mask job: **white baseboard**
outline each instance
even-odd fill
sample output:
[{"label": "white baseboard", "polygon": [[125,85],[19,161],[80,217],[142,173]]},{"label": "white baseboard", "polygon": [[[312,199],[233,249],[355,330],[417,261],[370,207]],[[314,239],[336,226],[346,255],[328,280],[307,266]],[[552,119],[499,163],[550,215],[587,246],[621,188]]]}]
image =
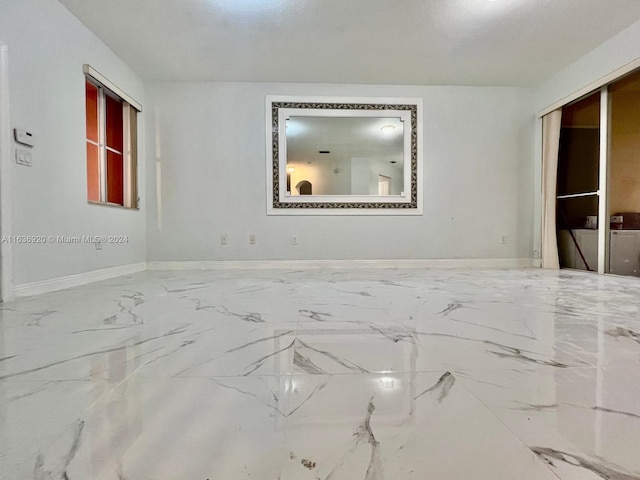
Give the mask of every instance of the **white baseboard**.
[{"label": "white baseboard", "polygon": [[140,272],[146,270],[147,266],[146,262],[137,263],[103,269],[77,274],[36,282],[18,285],[14,289],[14,293],[16,297],[22,297],[36,295],[79,286],[95,282]]},{"label": "white baseboard", "polygon": [[523,258],[511,258],[507,259],[416,259],[368,260],[275,260],[253,261],[151,261],[147,263],[148,270],[204,270],[215,269],[219,270],[238,269],[252,269],[327,268],[345,269],[362,268],[411,268],[434,269],[479,268],[489,269],[530,268],[539,266],[539,261]]},{"label": "white baseboard", "polygon": [[464,268],[481,269],[502,269],[535,268],[540,266],[540,261],[535,259],[517,258],[508,259],[406,259],[386,260],[275,260],[253,261],[158,261],[144,262],[114,267],[36,282],[18,285],[14,289],[15,297],[23,297],[42,294],[83,285],[95,282],[149,270],[219,270],[242,269],[250,270],[267,269],[308,269],[319,268],[342,269],[367,268],[409,268],[432,269],[460,269]]}]

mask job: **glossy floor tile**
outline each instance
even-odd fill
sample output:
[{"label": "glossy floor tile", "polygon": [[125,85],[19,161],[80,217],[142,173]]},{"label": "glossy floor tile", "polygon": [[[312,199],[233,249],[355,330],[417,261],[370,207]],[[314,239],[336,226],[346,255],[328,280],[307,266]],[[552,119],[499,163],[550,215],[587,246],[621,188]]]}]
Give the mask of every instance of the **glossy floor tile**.
[{"label": "glossy floor tile", "polygon": [[538,270],[448,271],[400,269],[317,270],[254,270],[147,272],[0,305],[0,479],[71,480],[206,479],[324,480],[483,479],[640,480],[640,281],[632,278],[604,277],[578,272],[547,272]]},{"label": "glossy floor tile", "polygon": [[[552,480],[556,478],[528,447],[515,439],[509,430],[500,422],[468,391],[458,383],[455,375],[449,372],[442,374],[420,372],[416,373],[386,374],[292,376],[292,401],[312,397],[290,415],[287,424],[285,443],[286,455],[282,475],[285,479],[409,479],[442,478],[464,479],[473,478],[512,479],[517,470],[520,479]],[[490,438],[491,448],[485,442]]]}]

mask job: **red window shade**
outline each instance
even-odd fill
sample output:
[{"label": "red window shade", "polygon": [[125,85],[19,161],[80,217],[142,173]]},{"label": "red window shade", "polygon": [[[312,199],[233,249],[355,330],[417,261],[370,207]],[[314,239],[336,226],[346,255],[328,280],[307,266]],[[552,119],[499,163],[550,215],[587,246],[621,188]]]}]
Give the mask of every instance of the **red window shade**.
[{"label": "red window shade", "polygon": [[100,201],[100,188],[99,184],[100,180],[99,171],[99,150],[97,146],[87,141],[87,185],[88,201]]},{"label": "red window shade", "polygon": [[122,205],[124,204],[123,185],[123,155],[107,150],[107,202]]},{"label": "red window shade", "polygon": [[98,102],[98,87],[87,81],[86,84],[86,136],[88,140],[98,143],[99,139]]},{"label": "red window shade", "polygon": [[126,123],[124,115],[129,113],[129,108],[125,109],[126,102],[106,88],[86,81],[85,87],[86,93],[86,105],[87,195],[89,201],[102,202],[124,206],[125,155],[131,155],[132,162],[135,162],[135,150],[131,152],[124,152],[124,144],[125,136],[124,127]]},{"label": "red window shade", "polygon": [[122,101],[115,99],[108,95],[105,95],[106,105],[106,146],[115,150],[121,153],[123,152],[123,110]]}]

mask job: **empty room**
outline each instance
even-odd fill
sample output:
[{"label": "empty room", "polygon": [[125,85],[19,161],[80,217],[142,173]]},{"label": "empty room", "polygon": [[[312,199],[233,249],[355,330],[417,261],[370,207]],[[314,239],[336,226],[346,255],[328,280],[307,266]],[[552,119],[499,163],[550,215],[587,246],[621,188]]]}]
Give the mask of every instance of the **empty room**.
[{"label": "empty room", "polygon": [[640,61],[640,2],[635,0],[0,0],[0,480],[472,480],[640,480]]}]

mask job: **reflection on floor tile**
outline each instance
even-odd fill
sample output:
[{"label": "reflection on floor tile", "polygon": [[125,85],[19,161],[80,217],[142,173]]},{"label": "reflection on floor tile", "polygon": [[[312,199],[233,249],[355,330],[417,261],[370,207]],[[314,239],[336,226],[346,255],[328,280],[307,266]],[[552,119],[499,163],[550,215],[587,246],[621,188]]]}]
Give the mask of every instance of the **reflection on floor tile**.
[{"label": "reflection on floor tile", "polygon": [[[520,442],[457,381],[455,375],[447,372],[442,374],[426,373],[292,376],[293,398],[311,398],[288,418],[285,443],[286,457],[282,479],[412,479],[435,478],[460,479],[477,478],[512,479],[517,464],[520,479],[552,480],[556,478],[536,457],[534,453]],[[491,449],[485,444],[491,438]]]},{"label": "reflection on floor tile", "polygon": [[35,468],[36,478],[82,478],[195,478],[278,478],[284,438],[286,399],[284,392],[287,379],[276,377],[229,378],[145,379],[134,375],[123,382],[82,417],[71,421],[57,438],[39,451],[35,463],[27,466]]},{"label": "reflection on floor tile", "polygon": [[640,368],[634,367],[622,369],[556,369],[545,367],[537,367],[533,369],[492,372],[475,372],[461,378],[461,382],[495,414],[501,421],[559,474],[562,479],[592,478],[585,473],[585,469],[597,477],[617,479],[638,478],[632,472],[640,472],[640,458],[637,454],[640,443]]},{"label": "reflection on floor tile", "polygon": [[640,480],[640,407],[640,284],[636,279],[533,270],[476,271],[372,270],[343,271],[330,269],[305,271],[274,270],[147,272],[0,305],[0,478],[131,480],[155,478],[229,480],[252,478],[271,480],[365,480],[443,478]]}]

